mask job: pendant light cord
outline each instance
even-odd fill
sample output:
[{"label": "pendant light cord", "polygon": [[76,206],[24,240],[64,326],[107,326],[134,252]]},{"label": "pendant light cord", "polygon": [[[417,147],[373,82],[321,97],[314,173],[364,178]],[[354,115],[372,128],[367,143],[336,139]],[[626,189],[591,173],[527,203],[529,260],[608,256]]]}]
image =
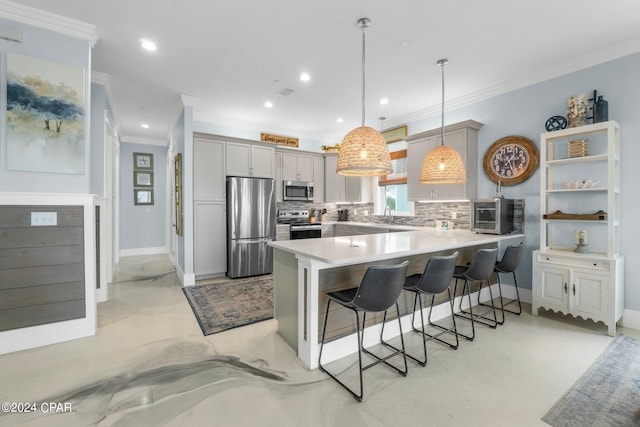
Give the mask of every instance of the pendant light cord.
[{"label": "pendant light cord", "polygon": [[444,67],[449,61],[445,59],[438,60],[438,64],[441,68],[442,82],[442,94],[441,107],[442,105],[441,114],[441,146],[444,146],[444,113],[445,91],[444,71]]},{"label": "pendant light cord", "polygon": [[365,121],[365,76],[366,78],[365,71],[365,29],[368,25],[368,21],[362,21],[360,25],[362,29],[362,63],[361,61],[362,75],[362,117],[361,126],[364,127]]}]

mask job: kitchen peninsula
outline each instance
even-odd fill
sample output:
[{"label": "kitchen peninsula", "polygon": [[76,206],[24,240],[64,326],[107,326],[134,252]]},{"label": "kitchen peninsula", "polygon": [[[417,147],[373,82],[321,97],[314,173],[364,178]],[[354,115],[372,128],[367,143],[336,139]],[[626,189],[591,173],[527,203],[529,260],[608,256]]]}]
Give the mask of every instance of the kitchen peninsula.
[{"label": "kitchen peninsula", "polygon": [[[326,292],[358,285],[366,269],[372,265],[399,263],[406,259],[410,261],[408,274],[421,273],[430,257],[459,251],[458,263],[462,264],[471,260],[478,248],[499,247],[502,253],[507,245],[520,243],[525,239],[523,234],[496,235],[476,234],[466,230],[442,230],[416,227],[415,231],[392,232],[375,234],[270,242],[274,250],[274,316],[278,323],[278,331],[285,341],[297,351],[297,355],[308,368],[314,369],[318,366],[319,342],[326,303]],[[351,313],[345,310],[344,316],[333,316],[336,320],[330,323],[327,330],[327,337],[334,340],[324,345],[323,361],[336,360],[356,351],[355,330]],[[412,308],[409,297],[403,293],[400,298],[403,331],[410,330],[410,315]],[[374,344],[380,333],[370,331],[371,327],[379,329],[380,316],[368,316],[365,345]],[[389,323],[385,329],[385,337],[399,334],[397,323]],[[434,319],[444,316],[445,304],[434,312]]]}]

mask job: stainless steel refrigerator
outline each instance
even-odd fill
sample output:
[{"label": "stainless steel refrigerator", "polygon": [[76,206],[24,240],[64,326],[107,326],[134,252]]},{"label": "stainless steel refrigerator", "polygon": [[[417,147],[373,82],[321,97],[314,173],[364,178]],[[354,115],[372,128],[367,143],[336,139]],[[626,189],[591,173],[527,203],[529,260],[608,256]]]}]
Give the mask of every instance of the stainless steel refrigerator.
[{"label": "stainless steel refrigerator", "polygon": [[266,243],[275,240],[276,225],[275,187],[273,179],[238,177],[227,177],[227,259],[227,276],[233,278],[253,276],[271,273],[273,269],[273,249]]}]

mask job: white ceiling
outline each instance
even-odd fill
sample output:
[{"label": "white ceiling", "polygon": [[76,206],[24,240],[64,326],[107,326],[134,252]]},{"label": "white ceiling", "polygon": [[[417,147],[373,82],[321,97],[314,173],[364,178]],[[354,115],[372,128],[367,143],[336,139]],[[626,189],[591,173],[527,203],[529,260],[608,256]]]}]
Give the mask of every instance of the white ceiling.
[{"label": "white ceiling", "polygon": [[[222,126],[310,139],[326,144],[339,142],[349,130],[361,124],[361,31],[356,21],[363,16],[373,20],[366,32],[366,124],[379,129],[383,115],[385,129],[440,111],[440,69],[435,65],[438,58],[450,59],[445,71],[447,108],[496,95],[595,64],[640,51],[640,2],[636,0],[481,0],[326,0],[318,2],[299,0],[193,0],[178,2],[174,0],[17,0],[21,4],[96,25],[99,38],[92,54],[92,70],[108,74],[120,133],[125,141],[167,141],[185,94],[194,105],[194,118]],[[152,39],[159,46],[155,53],[144,52],[138,45],[141,38]],[[297,77],[303,70],[311,74],[311,82],[303,83]],[[285,87],[296,91],[287,97],[278,94]],[[266,100],[273,101],[273,109],[263,107]],[[387,97],[389,104],[380,106],[380,98]],[[149,129],[140,128],[143,122],[151,124]]]}]

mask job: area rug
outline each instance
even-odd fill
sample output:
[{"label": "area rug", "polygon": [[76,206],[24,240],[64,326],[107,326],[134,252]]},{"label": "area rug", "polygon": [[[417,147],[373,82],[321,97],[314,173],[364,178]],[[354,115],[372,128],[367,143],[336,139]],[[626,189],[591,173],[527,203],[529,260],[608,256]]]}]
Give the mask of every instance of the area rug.
[{"label": "area rug", "polygon": [[273,279],[271,274],[262,276],[240,279],[230,279],[215,283],[183,288],[184,293],[190,305],[205,336],[238,327],[273,318]]},{"label": "area rug", "polygon": [[620,335],[599,357],[571,388],[552,408],[541,420],[554,427],[587,427],[636,426],[640,425],[640,340],[626,336]]}]

